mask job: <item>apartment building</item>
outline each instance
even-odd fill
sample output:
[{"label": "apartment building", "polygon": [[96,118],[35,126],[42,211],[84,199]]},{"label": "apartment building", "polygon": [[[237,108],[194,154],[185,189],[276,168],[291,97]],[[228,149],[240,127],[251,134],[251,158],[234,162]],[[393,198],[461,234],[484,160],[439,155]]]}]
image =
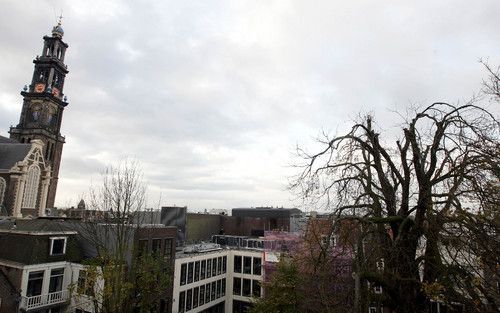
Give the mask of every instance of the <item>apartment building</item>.
[{"label": "apartment building", "polygon": [[2,285],[10,286],[10,290],[0,287],[0,313],[9,313],[21,311],[33,313],[57,313],[66,311],[71,302],[71,288],[78,283],[78,268],[82,268],[78,262],[81,256],[75,237],[77,233],[73,231],[25,231],[13,229],[9,230],[0,229],[0,268]]},{"label": "apartment building", "polygon": [[264,277],[263,266],[263,250],[257,247],[245,248],[224,247],[214,243],[203,243],[186,247],[176,255],[173,292],[173,299],[172,313],[192,312],[213,313],[236,312],[246,312],[251,305],[253,297],[260,297],[262,293],[262,284]]}]

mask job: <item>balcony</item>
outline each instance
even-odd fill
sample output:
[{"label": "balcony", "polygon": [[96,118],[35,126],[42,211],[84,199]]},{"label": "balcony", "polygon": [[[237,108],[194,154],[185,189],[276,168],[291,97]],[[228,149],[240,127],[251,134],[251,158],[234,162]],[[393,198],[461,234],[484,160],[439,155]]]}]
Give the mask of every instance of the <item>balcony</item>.
[{"label": "balcony", "polygon": [[29,297],[22,297],[21,303],[20,307],[26,311],[41,308],[47,306],[59,304],[63,303],[69,300],[70,295],[68,290],[62,290],[64,291],[52,292],[54,293],[45,294]]}]

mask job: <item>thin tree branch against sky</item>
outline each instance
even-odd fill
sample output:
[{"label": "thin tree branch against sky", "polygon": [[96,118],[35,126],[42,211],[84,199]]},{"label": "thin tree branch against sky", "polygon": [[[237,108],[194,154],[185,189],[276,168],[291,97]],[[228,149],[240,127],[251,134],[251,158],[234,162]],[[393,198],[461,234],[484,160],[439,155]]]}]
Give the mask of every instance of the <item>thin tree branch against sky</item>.
[{"label": "thin tree branch against sky", "polygon": [[[192,209],[271,205],[278,206],[295,204],[286,188],[287,178],[295,173],[291,165],[295,145],[306,146],[323,130],[329,133],[342,132],[360,112],[385,112],[377,115],[379,125],[395,125],[400,118],[395,111],[404,112],[407,106],[424,106],[436,101],[465,102],[481,89],[481,83],[487,74],[478,59],[484,59],[494,66],[500,64],[500,21],[497,17],[500,7],[499,0],[472,1],[301,1],[121,1],[3,0],[0,22],[0,135],[7,136],[8,126],[17,124],[22,104],[19,92],[31,80],[34,58],[42,50],[42,36],[49,34],[58,14],[63,11],[64,40],[69,44],[66,59],[69,71],[64,87],[69,103],[63,119],[62,134],[66,136],[56,205],[75,205],[90,183],[106,165],[130,156],[141,161],[148,182],[150,206],[154,206],[161,192],[164,205],[186,205]],[[497,115],[499,108],[489,108]]]}]

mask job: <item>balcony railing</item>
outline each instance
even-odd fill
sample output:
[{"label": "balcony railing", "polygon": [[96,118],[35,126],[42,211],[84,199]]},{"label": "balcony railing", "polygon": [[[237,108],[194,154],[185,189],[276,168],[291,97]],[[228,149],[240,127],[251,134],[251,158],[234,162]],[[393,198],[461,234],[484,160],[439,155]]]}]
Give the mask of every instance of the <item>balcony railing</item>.
[{"label": "balcony railing", "polygon": [[52,293],[34,296],[28,297],[22,297],[21,308],[28,310],[36,309],[42,307],[56,304],[63,303],[69,300],[69,292],[67,289],[62,291],[54,292]]}]

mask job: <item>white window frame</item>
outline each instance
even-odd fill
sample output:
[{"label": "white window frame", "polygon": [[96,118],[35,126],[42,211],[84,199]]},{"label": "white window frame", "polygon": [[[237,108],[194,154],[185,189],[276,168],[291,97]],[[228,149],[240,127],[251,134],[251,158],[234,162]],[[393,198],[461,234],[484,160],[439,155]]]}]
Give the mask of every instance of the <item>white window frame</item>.
[{"label": "white window frame", "polygon": [[[50,248],[49,255],[52,256],[65,255],[66,251],[67,239],[67,237],[50,237]],[[64,241],[63,252],[60,254],[55,254],[53,253],[53,249],[54,241],[56,240],[60,240],[63,239]]]},{"label": "white window frame", "polygon": [[377,313],[377,308],[372,306],[368,308],[368,313]]}]

